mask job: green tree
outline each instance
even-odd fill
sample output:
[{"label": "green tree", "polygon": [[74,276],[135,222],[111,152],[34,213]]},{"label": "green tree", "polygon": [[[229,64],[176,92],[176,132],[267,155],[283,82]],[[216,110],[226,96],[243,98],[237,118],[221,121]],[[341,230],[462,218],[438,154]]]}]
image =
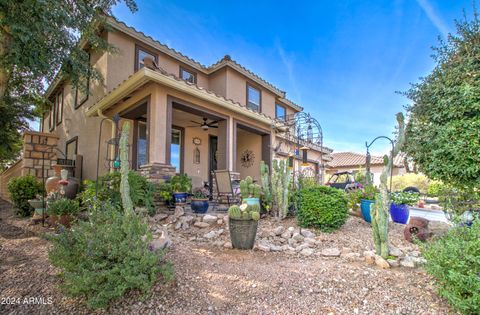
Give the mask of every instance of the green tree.
[{"label": "green tree", "polygon": [[49,0],[40,1],[34,0],[0,0],[0,126],[0,164],[15,157],[19,152],[21,140],[20,135],[21,131],[28,127],[28,121],[39,115],[46,106],[51,105],[44,97],[45,89],[57,76],[76,84],[90,76],[93,80],[101,80],[101,75],[90,66],[88,51],[115,51],[101,35],[100,31],[105,27],[107,15],[111,15],[111,7],[123,1],[133,13],[138,9],[134,0],[100,0],[96,1],[76,0],[69,1]]},{"label": "green tree", "polygon": [[436,65],[434,69],[427,77],[423,78],[404,93],[414,103],[407,107],[410,116],[406,133],[407,141],[404,149],[408,155],[412,157],[421,172],[425,173],[429,178],[440,180],[458,187],[471,188],[480,187],[480,25],[477,12],[475,8],[473,19],[469,20],[466,16],[460,21],[456,21],[456,34],[450,34],[446,41],[440,41],[440,46],[434,49],[434,58]]}]

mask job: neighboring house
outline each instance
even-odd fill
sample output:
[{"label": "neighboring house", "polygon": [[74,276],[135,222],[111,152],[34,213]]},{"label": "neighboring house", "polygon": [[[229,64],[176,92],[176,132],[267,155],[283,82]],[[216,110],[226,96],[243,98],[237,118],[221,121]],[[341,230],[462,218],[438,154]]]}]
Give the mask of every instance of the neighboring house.
[{"label": "neighboring house", "polygon": [[[327,180],[332,175],[337,172],[349,171],[354,173],[366,169],[366,155],[350,152],[339,152],[330,154],[332,160],[327,165],[326,174],[327,172]],[[375,185],[380,185],[380,176],[382,172],[384,164],[383,163],[383,157],[375,156],[371,156],[371,162],[370,171],[373,177],[373,181]],[[404,166],[404,154],[398,154],[394,160],[393,171],[393,175],[400,175],[406,173],[406,170]]]},{"label": "neighboring house", "polygon": [[[101,121],[106,117],[110,118],[117,114],[121,116],[120,127],[126,120],[131,122],[130,157],[132,167],[151,179],[160,179],[179,173],[185,173],[196,178],[197,182],[210,181],[211,170],[228,169],[243,178],[249,175],[258,181],[260,177],[259,167],[261,159],[270,164],[273,158],[285,158],[285,152],[275,152],[282,135],[281,127],[283,118],[304,110],[300,106],[287,99],[285,93],[226,56],[213,65],[207,67],[113,18],[109,18],[110,28],[101,35],[119,51],[115,54],[91,52],[90,62],[103,75],[103,82],[85,82],[88,94],[59,77],[50,85],[46,95],[54,105],[42,119],[40,136],[55,136],[58,140],[58,149],[64,152],[67,159],[74,159],[78,155],[83,156],[82,179],[95,179],[98,159],[100,176],[109,170],[104,161],[115,158],[114,153],[107,153],[106,142],[116,135],[114,125],[108,120],[103,121],[99,151],[97,147],[99,141]],[[308,151],[308,165],[317,172],[321,172],[321,157],[325,162],[329,160],[330,149],[316,147]],[[298,156],[295,163],[296,170],[300,168],[301,162]]]}]

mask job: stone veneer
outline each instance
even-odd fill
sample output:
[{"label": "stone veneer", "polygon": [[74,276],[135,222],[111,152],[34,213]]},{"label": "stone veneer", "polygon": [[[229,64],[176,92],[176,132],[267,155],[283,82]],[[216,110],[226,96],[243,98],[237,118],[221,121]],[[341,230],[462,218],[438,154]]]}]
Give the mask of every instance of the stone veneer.
[{"label": "stone veneer", "polygon": [[[52,134],[29,131],[25,131],[23,138],[23,160],[22,175],[32,174],[41,180],[43,175],[46,178],[54,175],[53,167],[56,163],[57,158],[56,149],[59,138]],[[44,174],[42,174],[42,169],[44,166]]]},{"label": "stone veneer", "polygon": [[162,182],[171,177],[175,175],[176,173],[175,167],[167,164],[153,163],[149,164],[140,166],[140,174],[145,177],[152,182]]}]

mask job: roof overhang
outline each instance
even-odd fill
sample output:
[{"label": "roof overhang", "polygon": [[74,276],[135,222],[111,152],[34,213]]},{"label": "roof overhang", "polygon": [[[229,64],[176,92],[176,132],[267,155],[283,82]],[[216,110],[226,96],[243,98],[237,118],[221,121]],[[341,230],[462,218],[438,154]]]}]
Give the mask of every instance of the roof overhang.
[{"label": "roof overhang", "polygon": [[156,83],[174,90],[179,91],[216,105],[268,125],[270,126],[275,123],[272,119],[265,115],[253,111],[237,103],[233,102],[195,85],[168,75],[144,67],[135,73],[87,110],[86,115],[89,117],[97,116],[99,112],[105,111],[119,102],[125,97],[136,91],[139,88],[148,83]]}]

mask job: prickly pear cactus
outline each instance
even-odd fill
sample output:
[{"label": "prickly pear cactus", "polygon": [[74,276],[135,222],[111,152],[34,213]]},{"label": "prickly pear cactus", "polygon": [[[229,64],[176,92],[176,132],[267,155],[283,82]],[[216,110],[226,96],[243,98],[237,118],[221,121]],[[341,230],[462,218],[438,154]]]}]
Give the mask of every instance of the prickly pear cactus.
[{"label": "prickly pear cactus", "polygon": [[120,171],[121,175],[120,190],[122,203],[124,211],[128,214],[133,213],[133,204],[130,195],[130,188],[128,180],[129,167],[128,158],[128,142],[130,125],[128,121],[123,124],[120,140],[119,142],[120,160],[121,164]]},{"label": "prickly pear cactus", "polygon": [[[387,258],[389,254],[388,228],[390,199],[388,189],[388,179],[391,173],[391,170],[393,166],[393,162],[389,157],[385,156],[384,158],[385,164],[380,179],[380,192],[376,194],[375,203],[371,205],[370,212],[372,220],[372,227],[376,253],[384,258]],[[405,132],[404,117],[402,113],[397,113],[398,131],[396,142],[395,142],[392,154],[393,160],[399,152],[405,140]]]}]

